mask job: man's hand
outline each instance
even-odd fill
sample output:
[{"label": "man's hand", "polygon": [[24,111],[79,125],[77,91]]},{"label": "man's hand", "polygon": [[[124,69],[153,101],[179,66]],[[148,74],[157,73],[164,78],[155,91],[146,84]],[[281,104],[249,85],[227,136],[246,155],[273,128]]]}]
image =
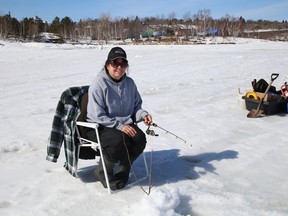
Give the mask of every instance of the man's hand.
[{"label": "man's hand", "polygon": [[129,136],[130,137],[134,137],[135,136],[137,132],[136,131],[132,126],[128,125],[124,125],[122,129],[120,130]]},{"label": "man's hand", "polygon": [[152,122],[152,116],[149,114],[147,114],[144,118],[144,122],[146,125],[150,125]]}]

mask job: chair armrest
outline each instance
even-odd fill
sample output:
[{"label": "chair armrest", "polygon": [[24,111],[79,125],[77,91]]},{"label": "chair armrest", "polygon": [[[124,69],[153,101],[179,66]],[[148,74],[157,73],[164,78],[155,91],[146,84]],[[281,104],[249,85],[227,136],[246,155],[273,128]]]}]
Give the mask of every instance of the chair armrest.
[{"label": "chair armrest", "polygon": [[76,124],[79,126],[88,127],[89,128],[93,128],[94,129],[99,127],[99,124],[98,123],[88,122],[76,121]]}]

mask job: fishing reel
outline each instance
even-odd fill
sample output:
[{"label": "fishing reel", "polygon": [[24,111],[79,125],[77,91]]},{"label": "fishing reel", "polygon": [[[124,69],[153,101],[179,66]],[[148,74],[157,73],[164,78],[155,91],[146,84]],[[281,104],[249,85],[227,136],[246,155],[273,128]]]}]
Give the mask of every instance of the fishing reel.
[{"label": "fishing reel", "polygon": [[151,123],[148,127],[146,131],[147,136],[148,135],[155,136],[160,136],[154,132],[155,131],[149,128],[152,126],[156,126],[154,125],[158,126],[154,123]]}]

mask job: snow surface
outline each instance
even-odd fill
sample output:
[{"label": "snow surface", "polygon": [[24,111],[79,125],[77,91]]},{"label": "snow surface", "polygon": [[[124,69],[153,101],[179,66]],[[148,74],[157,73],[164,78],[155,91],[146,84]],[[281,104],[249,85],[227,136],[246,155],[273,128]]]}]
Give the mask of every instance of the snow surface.
[{"label": "snow surface", "polygon": [[[288,215],[288,164],[287,123],[285,114],[253,119],[246,118],[248,111],[243,108],[243,100],[239,100],[238,87],[244,93],[251,88],[251,82],[254,78],[270,80],[271,73],[279,73],[280,77],[272,83],[278,89],[288,78],[288,43],[253,40],[235,39],[236,44],[216,45],[183,45],[139,46],[127,45],[122,47],[127,51],[130,64],[129,74],[136,82],[144,102],[143,107],[151,113],[155,123],[188,141],[185,143],[158,128],[151,128],[160,135],[156,137],[147,136],[148,142],[145,152],[149,164],[152,156],[152,188],[149,196],[137,185],[110,195],[92,175],[98,160],[80,161],[80,178],[73,178],[63,167],[65,159],[63,150],[57,163],[46,161],[46,149],[55,109],[61,93],[70,86],[90,85],[92,79],[103,65],[111,45],[98,46],[94,45],[79,46],[32,43],[15,43],[0,41],[0,73],[1,103],[0,116],[1,120],[0,165],[1,172],[0,185],[0,216],[34,216],[67,215],[71,216],[112,215],[148,215],[155,216],[159,215],[228,216],[234,215],[245,216],[281,216]],[[135,173],[140,177],[144,170],[142,160],[137,160],[134,165]],[[150,188],[147,180],[142,185],[145,190]],[[139,125],[145,130],[145,125]]]}]

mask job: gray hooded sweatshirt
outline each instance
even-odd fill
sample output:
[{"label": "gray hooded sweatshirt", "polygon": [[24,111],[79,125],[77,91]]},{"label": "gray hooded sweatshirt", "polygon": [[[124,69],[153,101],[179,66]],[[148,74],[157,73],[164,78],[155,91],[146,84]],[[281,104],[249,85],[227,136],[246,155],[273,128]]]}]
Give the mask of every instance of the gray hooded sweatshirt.
[{"label": "gray hooded sweatshirt", "polygon": [[132,78],[129,77],[125,74],[122,80],[118,83],[114,81],[106,72],[104,67],[97,75],[93,81],[89,88],[88,95],[87,117],[87,121],[91,122],[95,122],[102,125],[106,127],[115,128],[121,130],[125,124],[130,124],[137,122],[142,121],[148,112],[142,109],[142,100],[135,83]]}]

